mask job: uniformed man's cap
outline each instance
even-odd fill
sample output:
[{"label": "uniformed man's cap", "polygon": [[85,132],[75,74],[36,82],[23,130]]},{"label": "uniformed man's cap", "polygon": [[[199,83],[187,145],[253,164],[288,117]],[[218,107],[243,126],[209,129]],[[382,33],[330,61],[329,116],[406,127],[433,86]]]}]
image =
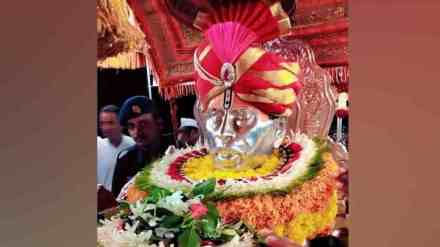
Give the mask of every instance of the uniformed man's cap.
[{"label": "uniformed man's cap", "polygon": [[129,119],[134,118],[146,113],[152,113],[154,110],[154,105],[152,101],[146,97],[144,96],[133,96],[125,101],[122,106],[119,113],[119,119],[120,123],[122,126],[126,126]]}]

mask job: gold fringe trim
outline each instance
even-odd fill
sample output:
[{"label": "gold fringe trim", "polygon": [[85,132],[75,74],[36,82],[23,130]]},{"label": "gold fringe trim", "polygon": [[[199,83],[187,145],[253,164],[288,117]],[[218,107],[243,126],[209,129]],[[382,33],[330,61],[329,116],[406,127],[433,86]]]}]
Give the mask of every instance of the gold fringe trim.
[{"label": "gold fringe trim", "polygon": [[145,37],[134,17],[133,12],[125,0],[97,0],[97,21],[98,47],[98,60],[102,60],[106,58],[111,57],[124,52],[133,52],[140,49],[145,46]]},{"label": "gold fringe trim", "polygon": [[195,83],[194,81],[190,81],[188,82],[180,83],[178,84],[166,87],[160,87],[159,91],[161,96],[166,100],[174,99],[177,98],[187,96],[195,95]]},{"label": "gold fringe trim", "polygon": [[132,52],[130,53],[120,53],[117,55],[113,57],[106,58],[106,59],[102,61],[98,61],[97,64],[98,68],[102,68],[109,69],[107,68],[118,69],[135,69],[142,68],[146,66],[146,59],[144,54],[141,54],[136,52]]}]

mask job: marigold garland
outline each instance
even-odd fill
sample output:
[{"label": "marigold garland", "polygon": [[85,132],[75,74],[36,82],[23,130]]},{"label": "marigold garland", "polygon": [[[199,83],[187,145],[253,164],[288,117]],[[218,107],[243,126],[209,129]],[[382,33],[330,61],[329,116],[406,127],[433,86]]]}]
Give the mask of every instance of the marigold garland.
[{"label": "marigold garland", "polygon": [[328,206],[323,212],[309,213],[303,213],[299,214],[296,218],[287,224],[280,224],[274,227],[274,233],[280,237],[287,237],[297,243],[303,244],[307,239],[310,239],[319,233],[327,231],[334,222],[337,214],[337,194],[335,191],[329,202]]},{"label": "marigold garland", "polygon": [[280,236],[286,236],[297,243],[303,243],[305,240],[313,238],[316,234],[322,233],[329,229],[334,222],[337,214],[337,194],[335,190],[328,204],[327,208],[322,212],[306,213],[302,213],[297,216],[294,220],[290,222],[286,225],[284,225],[285,231],[283,234],[279,234],[279,232],[275,232]]},{"label": "marigold garland", "polygon": [[[335,178],[337,171],[337,166],[330,153],[322,154],[325,161],[324,167],[313,180],[308,181],[293,191],[286,195],[282,195],[262,194],[250,197],[246,197],[218,202],[217,206],[222,217],[226,222],[233,221],[240,219],[253,226],[258,230],[266,229],[274,229],[280,232],[280,225],[284,225],[288,224],[299,215],[306,213],[325,212],[327,206],[334,196],[336,189],[336,182]],[[288,237],[292,237],[292,240],[297,240],[302,236],[301,232],[305,230],[295,225],[294,230],[286,229],[288,233]]]},{"label": "marigold garland", "polygon": [[222,179],[235,179],[248,178],[267,175],[273,172],[280,164],[280,158],[275,154],[269,155],[258,155],[246,157],[243,164],[240,169],[232,168],[216,169],[214,162],[214,155],[209,155],[198,158],[193,158],[184,164],[183,169],[186,176],[190,178],[195,180],[199,180],[211,178]]},{"label": "marigold garland", "polygon": [[[211,199],[215,201],[230,198],[246,197],[257,194],[276,193],[280,194],[285,194],[304,183],[315,178],[324,165],[323,154],[328,152],[328,146],[325,141],[316,138],[312,139],[303,134],[295,133],[291,141],[292,143],[275,150],[272,156],[277,157],[281,162],[274,162],[272,165],[278,164],[274,171],[265,176],[245,177],[241,177],[237,179],[217,179],[216,190]],[[210,154],[207,149],[202,147],[193,147],[185,149],[178,150],[167,155],[147,166],[136,178],[133,182],[142,190],[147,191],[151,185],[168,189],[174,191],[178,190],[185,191],[189,191],[195,183],[206,179],[192,179],[188,177],[183,168],[191,159],[199,159]],[[253,168],[255,169],[262,168],[262,166]],[[123,192],[121,198],[127,193]],[[257,165],[254,161],[252,166]],[[265,170],[259,170],[261,173]]]}]

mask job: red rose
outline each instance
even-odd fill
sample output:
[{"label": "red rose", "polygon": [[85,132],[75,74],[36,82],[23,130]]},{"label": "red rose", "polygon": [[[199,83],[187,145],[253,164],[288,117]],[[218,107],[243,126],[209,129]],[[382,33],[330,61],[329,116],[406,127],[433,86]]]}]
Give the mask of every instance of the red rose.
[{"label": "red rose", "polygon": [[206,240],[202,240],[201,242],[201,246],[215,246],[215,243],[212,241]]},{"label": "red rose", "polygon": [[287,147],[289,148],[295,153],[300,152],[302,150],[302,146],[296,143],[292,143]]},{"label": "red rose", "polygon": [[190,206],[190,208],[191,216],[195,219],[199,219],[203,217],[203,216],[207,214],[208,210],[205,205],[204,205],[201,203],[195,203]]},{"label": "red rose", "polygon": [[116,221],[116,229],[119,231],[123,231],[124,229],[124,224],[123,220],[120,219]]}]

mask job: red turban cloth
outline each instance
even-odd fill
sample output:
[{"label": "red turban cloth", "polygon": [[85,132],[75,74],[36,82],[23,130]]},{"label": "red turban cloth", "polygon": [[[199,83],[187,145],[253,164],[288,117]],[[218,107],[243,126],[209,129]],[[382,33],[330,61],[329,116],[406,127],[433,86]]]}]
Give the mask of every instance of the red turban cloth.
[{"label": "red turban cloth", "polygon": [[220,6],[207,13],[198,16],[197,24],[204,32],[205,40],[197,49],[194,55],[194,63],[197,74],[196,81],[196,89],[201,105],[205,109],[210,100],[221,94],[230,86],[234,95],[240,99],[256,107],[267,114],[278,116],[288,115],[302,84],[298,80],[299,64],[295,62],[289,62],[275,54],[267,51],[256,45],[286,33],[290,27],[289,19],[282,9],[281,4],[276,1],[246,1],[230,2],[226,1]]}]

